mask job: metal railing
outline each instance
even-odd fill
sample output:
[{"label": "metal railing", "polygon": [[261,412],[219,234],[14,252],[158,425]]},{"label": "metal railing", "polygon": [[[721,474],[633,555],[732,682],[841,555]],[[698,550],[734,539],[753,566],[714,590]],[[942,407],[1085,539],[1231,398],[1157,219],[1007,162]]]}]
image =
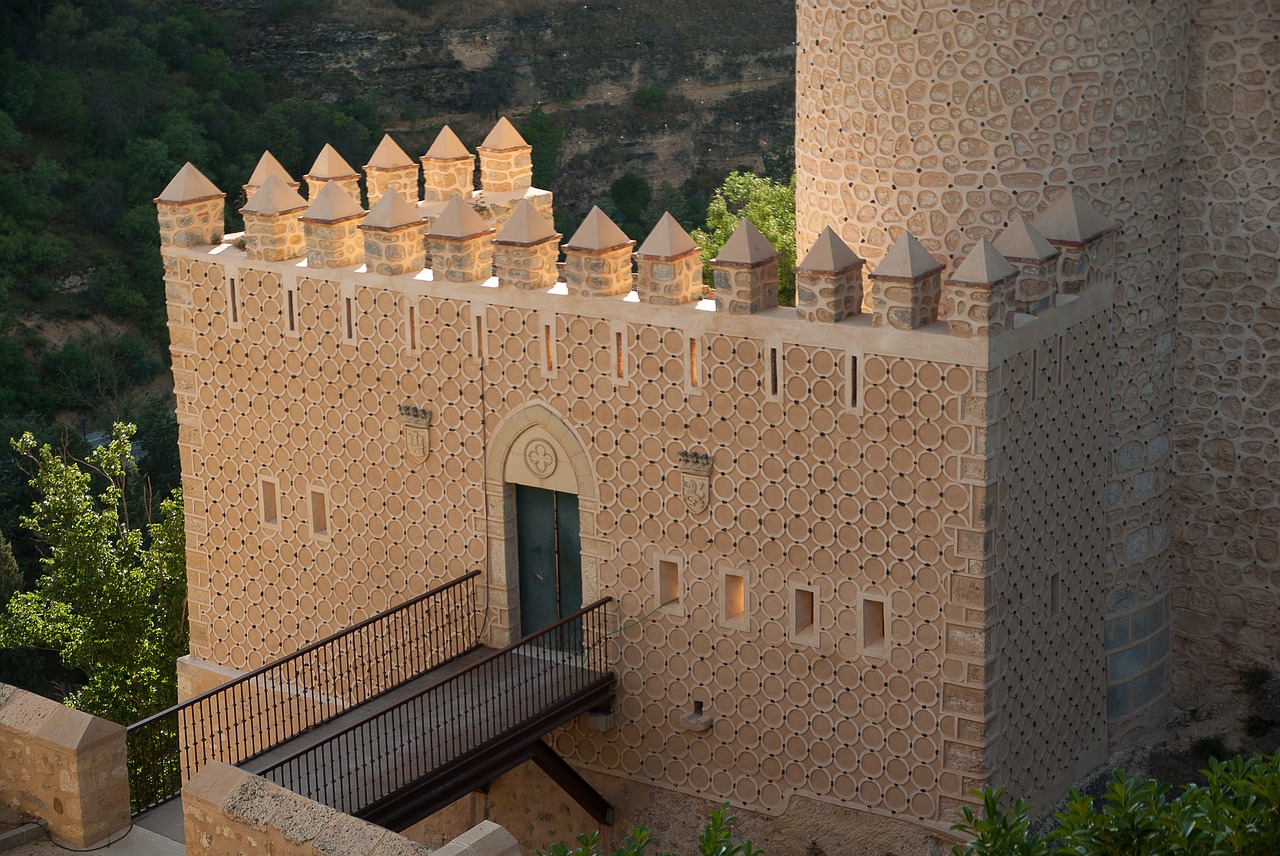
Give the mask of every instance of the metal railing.
[{"label": "metal railing", "polygon": [[572,712],[574,705],[613,682],[607,646],[606,607],[612,598],[605,598],[489,656],[456,675],[362,721],[262,771],[260,775],[304,796],[354,815],[445,767],[468,763],[517,731],[535,740]]},{"label": "metal railing", "polygon": [[158,806],[178,795],[183,782],[209,760],[239,764],[477,647],[479,626],[474,590],[479,571],[474,571],[235,679],[129,726],[126,733],[133,814]]}]

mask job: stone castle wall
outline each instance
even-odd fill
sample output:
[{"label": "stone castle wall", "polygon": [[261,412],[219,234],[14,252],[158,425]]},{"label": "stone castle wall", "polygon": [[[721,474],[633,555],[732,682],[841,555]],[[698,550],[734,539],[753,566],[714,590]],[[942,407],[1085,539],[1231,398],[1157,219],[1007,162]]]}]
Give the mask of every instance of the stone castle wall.
[{"label": "stone castle wall", "polygon": [[[1051,188],[1073,185],[1084,189],[1108,218],[1122,222],[1116,253],[1119,284],[1113,317],[1109,516],[1104,579],[1108,613],[1118,626],[1157,613],[1168,616],[1172,583],[1169,531],[1172,504],[1168,491],[1157,489],[1168,469],[1179,191],[1191,2],[1057,0],[1043,4],[973,4],[968,9],[928,2],[851,4],[837,0],[800,0],[797,67],[797,246],[804,253],[824,226],[831,224],[873,268],[900,229],[909,229],[938,257],[962,258],[976,239],[1000,232],[1016,209],[1032,212],[1044,205]],[[1162,724],[1168,709],[1167,691],[1111,721],[1113,743],[1130,742]],[[1133,658],[1144,643],[1125,641],[1119,631],[1109,636],[1111,658]],[[1111,685],[1133,690],[1114,668]]]},{"label": "stone castle wall", "polygon": [[1266,0],[1206,0],[1193,6],[1184,172],[1180,210],[1180,240],[1171,487],[1176,510],[1173,559],[1176,585],[1174,605],[1175,699],[1184,706],[1205,709],[1211,697],[1237,686],[1240,672],[1256,666],[1275,671],[1280,664],[1280,603],[1275,594],[1280,585],[1280,396],[1280,160],[1280,8]]}]

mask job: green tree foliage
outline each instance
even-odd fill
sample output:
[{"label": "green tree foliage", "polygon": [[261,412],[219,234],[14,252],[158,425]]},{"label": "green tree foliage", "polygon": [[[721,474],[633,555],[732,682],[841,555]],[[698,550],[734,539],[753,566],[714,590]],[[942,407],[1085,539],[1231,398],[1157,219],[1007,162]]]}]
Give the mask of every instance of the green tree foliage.
[{"label": "green tree foliage", "polygon": [[983,816],[965,808],[962,822],[952,828],[973,838],[971,843],[954,847],[955,856],[1049,856],[1053,854],[1088,856],[1270,856],[1280,852],[1280,755],[1256,755],[1223,761],[1211,760],[1204,786],[1190,785],[1177,798],[1168,799],[1168,787],[1151,780],[1137,780],[1118,771],[1098,805],[1089,797],[1072,790],[1066,808],[1056,816],[1058,827],[1043,836],[1030,832],[1029,805],[1018,799],[1006,808],[1002,787],[983,790]]},{"label": "green tree foliage", "polygon": [[533,185],[538,188],[554,190],[559,174],[560,149],[564,134],[564,128],[545,114],[539,104],[525,117],[520,127],[521,134],[532,149],[531,155]]},{"label": "green tree foliage", "polygon": [[0,622],[0,646],[44,648],[59,651],[64,664],[85,674],[85,685],[66,699],[70,705],[121,723],[129,723],[176,701],[175,659],[187,651],[187,627],[185,607],[185,544],[180,493],[176,491],[162,504],[159,522],[131,520],[127,484],[136,472],[131,450],[134,426],[117,424],[111,441],[91,452],[82,464],[62,456],[27,433],[13,445],[37,465],[32,483],[39,497],[23,521],[45,547],[44,572],[33,590],[12,597]]},{"label": "green tree foliage", "polygon": [[710,263],[743,219],[750,220],[773,245],[779,254],[779,302],[783,305],[795,305],[795,178],[784,184],[765,177],[743,172],[731,172],[708,205],[705,229],[696,230],[692,236],[703,247],[704,275],[707,285],[712,284]]},{"label": "green tree foliage", "polygon": [[[736,816],[729,814],[729,808],[727,804],[711,810],[708,822],[698,839],[697,846],[697,856],[764,856],[764,851],[755,848],[751,841],[739,842],[734,841],[733,828],[738,820]],[[572,849],[561,843],[554,844],[545,851],[537,851],[537,856],[606,856],[599,846],[599,837],[597,832],[577,836],[577,846]],[[609,856],[643,856],[652,841],[647,828],[640,827],[631,831],[620,846]],[[667,852],[659,856],[674,856]]]},{"label": "green tree foliage", "polygon": [[21,588],[23,581],[23,575],[14,557],[12,549],[8,541],[0,531],[0,607],[4,606]]}]

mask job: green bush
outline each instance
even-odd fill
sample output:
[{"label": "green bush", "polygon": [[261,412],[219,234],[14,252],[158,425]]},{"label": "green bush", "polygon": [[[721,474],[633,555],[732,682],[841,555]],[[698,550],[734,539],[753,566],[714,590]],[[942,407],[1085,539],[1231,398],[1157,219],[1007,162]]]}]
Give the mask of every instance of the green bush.
[{"label": "green bush", "polygon": [[1006,807],[1003,787],[982,790],[983,810],[981,816],[965,807],[962,822],[952,828],[973,838],[969,844],[953,847],[954,856],[1046,856],[1057,854],[1084,856],[1182,856],[1186,854],[1257,856],[1280,854],[1280,755],[1257,755],[1210,761],[1205,786],[1189,785],[1177,799],[1167,799],[1168,786],[1117,773],[1099,803],[1073,789],[1066,808],[1055,816],[1059,826],[1043,836],[1030,832],[1029,805],[1018,799]]},{"label": "green bush", "polygon": [[650,111],[658,110],[668,98],[668,91],[664,88],[657,85],[636,90],[633,94],[632,99],[635,106],[643,110]]},{"label": "green bush", "polygon": [[[710,811],[709,820],[697,842],[697,856],[764,856],[764,851],[756,849],[750,840],[738,844],[733,837],[733,827],[739,818],[730,814],[728,804],[723,805]],[[578,845],[571,850],[566,844],[554,844],[545,851],[537,851],[537,856],[605,856],[599,848],[597,832],[577,836]],[[639,827],[631,831],[618,849],[609,856],[644,856],[651,841],[647,828]],[[659,856],[673,856],[667,852]]]}]

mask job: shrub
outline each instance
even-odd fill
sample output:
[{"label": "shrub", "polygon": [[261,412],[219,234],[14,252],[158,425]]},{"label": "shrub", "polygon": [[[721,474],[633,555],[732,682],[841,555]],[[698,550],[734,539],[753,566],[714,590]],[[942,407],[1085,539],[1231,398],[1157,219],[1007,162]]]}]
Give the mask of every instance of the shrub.
[{"label": "shrub", "polygon": [[[728,803],[710,811],[709,820],[698,840],[697,856],[764,856],[764,851],[756,849],[751,841],[735,843],[733,839],[733,827],[739,818],[729,814]],[[564,844],[554,844],[546,851],[537,851],[537,856],[605,856],[599,849],[597,832],[577,836],[578,846],[571,850]],[[647,828],[639,827],[631,831],[621,845],[610,856],[644,856],[651,841]],[[665,853],[660,856],[673,856]]]}]

